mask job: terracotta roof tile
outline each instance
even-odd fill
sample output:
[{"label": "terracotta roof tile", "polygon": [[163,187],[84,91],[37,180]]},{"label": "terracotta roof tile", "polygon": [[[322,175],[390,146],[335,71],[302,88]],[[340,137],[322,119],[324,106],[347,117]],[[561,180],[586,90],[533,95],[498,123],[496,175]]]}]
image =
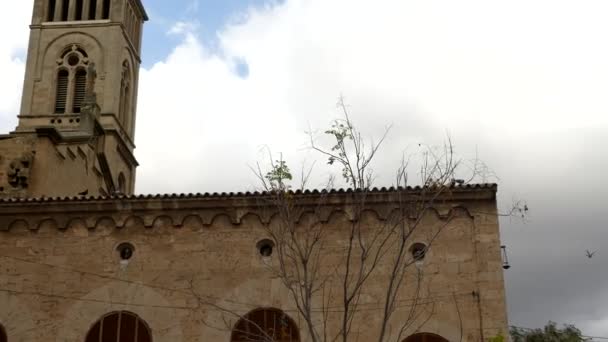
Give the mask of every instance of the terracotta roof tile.
[{"label": "terracotta roof tile", "polygon": [[[251,192],[246,192],[199,193],[179,194],[175,193],[169,194],[148,194],[126,195],[104,196],[83,196],[61,197],[18,198],[0,198],[0,203],[28,203],[51,202],[88,201],[106,201],[122,199],[132,200],[157,199],[186,199],[209,198],[229,198],[252,197],[267,196],[269,192]],[[339,194],[359,192],[363,190],[348,188],[349,189],[339,188],[341,189],[324,190],[312,189],[291,191],[290,193],[297,195]],[[482,183],[478,184],[455,185],[450,188],[456,190],[497,190],[497,184],[493,183]],[[370,190],[371,193],[392,192],[405,189],[402,187],[383,187],[379,188],[375,187]],[[407,190],[414,191],[421,191],[424,187],[417,186],[415,187],[407,187]]]}]

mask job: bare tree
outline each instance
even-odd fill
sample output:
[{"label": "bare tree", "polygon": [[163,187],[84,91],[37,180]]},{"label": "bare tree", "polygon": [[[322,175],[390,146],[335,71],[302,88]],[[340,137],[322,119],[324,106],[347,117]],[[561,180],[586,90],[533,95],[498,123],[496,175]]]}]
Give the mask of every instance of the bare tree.
[{"label": "bare tree", "polygon": [[[273,260],[267,267],[282,283],[287,290],[304,324],[310,340],[314,342],[355,341],[358,334],[356,319],[363,309],[361,300],[370,286],[370,279],[382,279],[382,294],[378,299],[380,317],[375,341],[401,341],[409,330],[418,328],[414,324],[428,321],[435,311],[434,302],[425,300],[424,296],[423,273],[417,266],[453,217],[449,217],[433,230],[427,244],[412,251],[412,236],[422,227],[425,214],[432,210],[456,188],[490,174],[489,168],[477,159],[466,163],[457,158],[450,137],[440,148],[420,145],[422,150],[419,168],[415,173],[419,178],[417,189],[410,186],[410,162],[404,158],[396,171],[390,200],[396,205],[389,218],[370,227],[365,219],[375,177],[371,165],[390,131],[389,126],[377,141],[367,141],[351,120],[346,104],[342,99],[337,103],[342,115],[324,134],[333,141],[328,147],[318,142],[310,132],[310,147],[325,157],[329,166],[340,168],[340,177],[329,177],[323,190],[312,197],[305,192],[310,181],[311,170],[301,170],[297,188],[293,188],[294,177],[284,158],[275,159],[270,153],[270,169],[265,171],[259,164],[254,170],[266,194],[260,200],[259,206],[275,218],[264,228],[275,244]],[[323,217],[324,210],[335,202],[332,190],[340,178],[353,190],[340,195],[343,207],[349,211],[350,219],[338,242]],[[401,295],[405,286],[410,286],[413,296],[404,315],[396,325],[392,318],[398,310],[403,308]],[[266,333],[259,333],[258,340],[284,342]],[[456,177],[462,167],[469,174],[463,178]],[[227,311],[229,315],[242,319],[235,311]],[[458,316],[462,322],[456,298],[453,294]],[[523,209],[519,208],[510,213],[521,214]]]},{"label": "bare tree", "polygon": [[[406,318],[394,332],[390,331],[389,324],[399,305],[399,297],[409,270],[423,257],[443,228],[449,223],[449,219],[434,233],[425,250],[416,251],[417,255],[410,254],[411,237],[422,224],[424,214],[435,206],[437,199],[450,192],[453,187],[474,180],[485,165],[475,162],[468,164],[470,173],[466,181],[457,179],[456,172],[462,161],[456,159],[450,138],[441,148],[423,147],[422,162],[418,171],[421,188],[414,191],[409,186],[408,162],[404,159],[396,173],[394,195],[398,208],[383,225],[368,229],[363,219],[375,176],[370,167],[390,130],[389,126],[377,142],[367,141],[352,122],[346,105],[341,98],[338,105],[343,115],[324,133],[334,141],[329,147],[321,146],[310,133],[310,147],[328,159],[327,164],[340,167],[341,177],[354,190],[347,195],[347,203],[352,215],[344,243],[339,249],[340,267],[331,272],[326,269],[329,245],[327,225],[323,223],[321,213],[326,205],[336,179],[331,178],[312,204],[290,186],[294,178],[287,164],[282,158],[274,161],[271,155],[270,170],[265,173],[259,165],[255,171],[268,196],[261,205],[275,212],[277,220],[266,227],[268,235],[275,241],[277,263],[269,268],[282,280],[306,325],[307,332],[313,342],[350,341],[355,333],[352,326],[360,310],[360,300],[371,277],[384,276],[380,326],[376,340],[382,342],[400,338],[419,318],[416,307],[420,304],[417,300],[421,292],[422,273],[414,268],[415,298]],[[341,324],[337,332],[328,330],[328,320],[337,313]],[[310,176],[309,172],[302,172],[299,189],[306,190]],[[303,212],[310,212],[313,207],[312,218],[304,223],[300,222]],[[377,272],[380,264],[388,271],[388,275]]]}]

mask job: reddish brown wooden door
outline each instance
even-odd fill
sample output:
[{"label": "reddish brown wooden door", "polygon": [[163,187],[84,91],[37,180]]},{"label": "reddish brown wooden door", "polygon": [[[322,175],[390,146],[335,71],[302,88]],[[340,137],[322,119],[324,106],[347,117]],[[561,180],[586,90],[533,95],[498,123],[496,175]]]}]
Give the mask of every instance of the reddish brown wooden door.
[{"label": "reddish brown wooden door", "polygon": [[440,336],[434,334],[426,333],[419,333],[410,336],[403,341],[404,342],[449,342],[448,340]]},{"label": "reddish brown wooden door", "polygon": [[265,342],[269,341],[278,342],[298,342],[300,341],[298,328],[291,318],[279,309],[257,309],[249,313],[239,320],[232,331],[231,342]]},{"label": "reddish brown wooden door", "polygon": [[123,311],[109,314],[103,317],[95,323],[88,333],[85,342],[152,342],[151,333],[146,323],[136,315],[129,312]]}]

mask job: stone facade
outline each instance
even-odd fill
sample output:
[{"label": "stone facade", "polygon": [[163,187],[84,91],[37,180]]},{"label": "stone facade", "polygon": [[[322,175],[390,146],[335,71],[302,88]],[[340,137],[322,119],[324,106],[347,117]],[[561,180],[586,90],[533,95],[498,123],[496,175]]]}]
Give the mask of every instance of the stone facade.
[{"label": "stone facade", "polygon": [[[207,195],[71,199],[61,200],[6,200],[0,203],[1,299],[0,319],[12,341],[83,341],[90,327],[103,315],[118,310],[132,311],[148,323],[155,341],[230,341],[230,328],[216,329],[225,319],[234,324],[234,317],[218,311],[217,307],[227,308],[243,315],[256,308],[273,307],[287,312],[300,328],[302,341],[308,341],[302,322],[286,289],[271,270],[277,259],[262,257],[256,247],[257,242],[268,237],[265,227],[274,221],[272,212],[259,206],[261,194],[217,194]],[[419,298],[416,310],[421,316],[405,335],[420,331],[435,333],[451,341],[479,341],[506,332],[507,324],[494,185],[454,188],[441,204],[429,211],[409,243],[428,243],[441,226],[446,225],[429,250],[421,270],[423,275],[420,296],[415,295],[415,267],[403,286],[397,311],[391,324],[394,328],[409,314],[414,298]],[[325,264],[328,274],[340,269],[349,223],[353,221],[351,194],[334,192],[317,216],[332,233],[327,239]],[[380,267],[365,289],[356,321],[359,341],[371,341],[376,333],[387,269]],[[388,220],[395,207],[397,190],[378,190],[370,194],[365,212],[361,219],[371,230]],[[135,251],[127,266],[121,263],[117,247],[124,243],[132,244]],[[320,194],[300,194],[299,204],[313,206]],[[337,317],[330,314],[330,330],[336,332]]]},{"label": "stone facade", "polygon": [[[154,342],[238,341],[232,330],[249,324],[241,319],[256,312],[279,312],[280,324],[289,324],[289,335],[309,342],[302,316],[281,278],[275,274],[278,258],[265,244],[273,242],[268,229],[280,224],[276,207],[268,205],[269,193],[132,196],[135,179],[134,135],[142,24],[147,18],[140,0],[35,0],[34,11],[19,124],[15,131],[0,137],[0,342],[9,341],[99,341],[103,330],[116,324],[121,332],[148,342],[140,330],[149,332]],[[414,255],[407,255],[410,262],[389,327],[390,341],[402,342],[409,335],[421,332],[434,334],[413,341],[483,341],[507,331],[504,285],[496,205],[496,185],[446,186],[427,209],[405,219],[421,221],[407,240],[408,251],[419,243],[428,247],[424,259],[414,263]],[[374,189],[365,195],[364,205],[356,200],[361,192],[343,191],[289,193],[299,212],[295,221],[298,231],[321,226],[326,233],[322,244],[320,275],[330,280],[324,288],[329,293],[340,294],[340,277],[345,271],[345,251],[351,225],[361,225],[364,239],[387,226],[405,203],[413,203],[430,189],[410,188],[406,189]],[[372,341],[378,332],[386,283],[394,250],[389,250],[363,288],[353,325],[353,341]],[[330,335],[339,331],[340,300],[331,296],[326,300],[314,296],[317,325],[325,321]],[[408,317],[414,317],[398,339],[398,329]],[[125,328],[120,317],[134,319],[132,328]],[[103,341],[119,341],[104,334]]]}]

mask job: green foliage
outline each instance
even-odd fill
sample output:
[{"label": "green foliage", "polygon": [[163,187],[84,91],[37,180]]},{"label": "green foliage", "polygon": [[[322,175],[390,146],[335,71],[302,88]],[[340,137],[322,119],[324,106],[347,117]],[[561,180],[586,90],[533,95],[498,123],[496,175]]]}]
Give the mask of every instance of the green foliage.
[{"label": "green foliage", "polygon": [[346,181],[351,182],[351,176],[350,171],[347,165],[347,149],[346,144],[347,140],[353,140],[353,128],[349,120],[335,120],[330,129],[324,133],[331,136],[336,140],[335,144],[331,149],[331,154],[328,159],[328,164],[333,165],[337,160],[343,166],[342,171],[342,176]]},{"label": "green foliage", "polygon": [[272,170],[267,173],[265,177],[269,183],[272,189],[277,190],[288,190],[290,186],[285,183],[287,181],[291,181],[293,177],[290,170],[288,166],[284,160],[277,160],[272,166]]},{"label": "green foliage", "polygon": [[494,337],[489,339],[489,342],[505,342],[505,338],[502,334],[498,334],[498,335]]},{"label": "green foliage", "polygon": [[340,151],[343,149],[346,138],[347,139],[353,140],[352,132],[351,134],[353,128],[349,122],[345,120],[335,120],[330,129],[324,133],[334,137],[336,141],[336,145],[333,146],[331,150],[334,151]]},{"label": "green foliage", "polygon": [[525,329],[514,327],[511,328],[510,333],[513,342],[575,342],[590,341],[583,337],[581,331],[572,325],[565,325],[560,329],[555,322],[550,322],[542,329]]}]

